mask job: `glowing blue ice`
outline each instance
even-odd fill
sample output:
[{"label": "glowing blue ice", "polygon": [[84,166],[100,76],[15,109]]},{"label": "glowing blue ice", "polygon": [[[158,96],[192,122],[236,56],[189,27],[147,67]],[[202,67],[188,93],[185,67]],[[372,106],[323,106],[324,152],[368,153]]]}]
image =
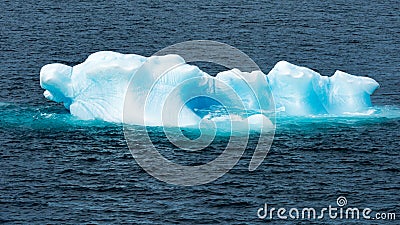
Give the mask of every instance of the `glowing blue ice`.
[{"label": "glowing blue ice", "polygon": [[[370,96],[379,86],[377,82],[371,78],[355,76],[339,71],[331,77],[322,76],[316,72],[304,67],[300,67],[284,61],[278,62],[272,70],[266,75],[259,71],[248,73],[242,72],[236,69],[222,72],[213,77],[202,71],[198,67],[186,64],[180,56],[174,55],[145,57],[132,54],[122,54],[114,52],[98,52],[89,56],[86,61],[73,67],[60,64],[50,64],[43,67],[40,73],[40,86],[45,89],[44,96],[50,100],[63,103],[66,108],[74,115],[82,119],[98,119],[114,122],[123,122],[124,101],[127,94],[135,100],[132,104],[132,114],[128,121],[134,124],[163,125],[170,118],[162,118],[162,110],[166,107],[179,109],[178,124],[172,122],[168,125],[178,125],[183,126],[194,125],[207,119],[217,122],[225,117],[212,118],[201,110],[221,104],[256,111],[262,109],[271,108],[272,98],[268,93],[270,87],[278,111],[283,111],[289,115],[299,115],[304,116],[322,114],[334,114],[359,113],[367,110],[371,105]],[[270,121],[262,115],[252,114],[247,117],[238,118],[238,121],[247,121],[254,126],[259,122],[264,123]],[[160,79],[154,76],[159,70],[173,67]],[[147,87],[151,87],[151,91],[146,96],[142,95]],[[133,112],[141,107],[145,107],[144,111]],[[192,98],[195,93],[203,97]],[[128,84],[133,79],[134,83],[128,88]],[[166,101],[169,105],[165,106]]]},{"label": "glowing blue ice", "polygon": [[147,58],[137,55],[130,54],[126,55],[114,52],[108,52],[104,51],[95,53],[89,56],[86,61],[73,67],[57,63],[45,65],[41,70],[40,75],[40,83],[42,88],[45,89],[44,95],[47,99],[59,102],[63,102],[65,107],[69,110],[71,114],[85,120],[94,119],[100,119],[112,122],[122,122],[123,103],[126,89],[130,80],[138,68],[139,68]]},{"label": "glowing blue ice", "polygon": [[370,95],[380,86],[373,78],[354,76],[341,71],[336,71],[332,77],[322,76],[318,73],[310,69],[294,65],[284,61],[277,63],[267,76],[268,82],[272,91],[278,109],[285,111],[288,115],[296,115],[303,116],[321,114],[337,114],[356,113],[366,111],[371,105]]}]

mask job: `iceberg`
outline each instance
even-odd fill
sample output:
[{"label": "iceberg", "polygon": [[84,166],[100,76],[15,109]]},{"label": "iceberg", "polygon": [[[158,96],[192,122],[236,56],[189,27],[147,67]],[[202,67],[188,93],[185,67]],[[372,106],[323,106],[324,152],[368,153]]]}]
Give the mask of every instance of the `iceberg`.
[{"label": "iceberg", "polygon": [[44,96],[50,100],[64,103],[65,108],[69,110],[72,115],[84,120],[99,119],[111,122],[121,122],[124,102],[125,92],[130,80],[137,70],[147,59],[141,56],[132,54],[123,54],[107,51],[103,51],[92,54],[86,60],[86,61],[73,67],[57,63],[46,65],[42,67],[40,74],[40,86],[45,89]]},{"label": "iceberg", "polygon": [[372,106],[370,96],[380,86],[375,80],[371,78],[351,75],[341,71],[336,71],[332,77],[322,76],[309,68],[296,66],[285,61],[279,61],[267,75],[268,82],[273,94],[278,109],[282,109],[287,115],[305,116],[309,115],[328,114],[339,115],[351,113],[357,113],[365,111]]},{"label": "iceberg", "polygon": [[[231,117],[238,123],[245,123],[258,128],[260,123],[268,126],[272,124],[267,113],[278,109],[288,115],[301,116],[324,114],[333,114],[337,115],[363,112],[372,106],[370,96],[380,85],[374,80],[367,77],[354,76],[338,70],[332,77],[322,76],[313,70],[291,64],[285,61],[279,61],[267,75],[260,71],[245,72],[235,69],[221,72],[214,76],[209,75],[195,66],[187,64],[183,58],[177,55],[154,56],[148,57],[132,54],[124,54],[108,51],[103,51],[92,54],[82,63],[72,67],[57,63],[50,64],[43,66],[40,72],[40,85],[44,90],[44,95],[47,99],[64,104],[71,114],[85,120],[96,119],[112,122],[156,126],[195,126],[200,123],[210,121],[217,124],[227,116],[226,112],[234,112],[239,117]],[[236,113],[238,109],[247,112],[244,114]]]}]

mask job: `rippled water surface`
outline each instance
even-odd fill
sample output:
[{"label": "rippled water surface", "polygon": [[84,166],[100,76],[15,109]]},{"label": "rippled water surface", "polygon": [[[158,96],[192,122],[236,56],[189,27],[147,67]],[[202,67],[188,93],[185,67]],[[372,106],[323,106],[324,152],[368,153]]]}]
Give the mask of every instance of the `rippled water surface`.
[{"label": "rippled water surface", "polygon": [[[2,79],[0,86],[0,222],[30,224],[92,223],[107,224],[121,223],[136,224],[218,224],[297,224],[372,224],[366,220],[279,220],[260,220],[256,211],[266,203],[271,207],[320,207],[335,206],[338,196],[346,196],[349,207],[370,208],[375,212],[396,212],[397,221],[372,221],[377,224],[397,224],[400,217],[400,155],[399,151],[400,133],[399,93],[400,77],[400,10],[398,1],[369,2],[365,1],[258,1],[138,1],[101,2],[87,1],[0,1],[0,75]],[[148,56],[165,47],[178,42],[198,39],[215,40],[229,44],[245,52],[267,73],[277,61],[284,60],[318,70],[322,75],[332,75],[337,68],[352,74],[372,77],[382,85],[372,98],[376,108],[373,114],[344,117],[277,118],[278,124],[274,141],[268,156],[257,170],[251,172],[247,170],[253,152],[248,151],[231,171],[216,181],[202,186],[182,187],[164,183],[150,176],[135,162],[126,144],[121,125],[95,121],[81,121],[71,116],[62,106],[45,100],[39,85],[39,69],[47,63],[58,62],[73,65],[81,62],[91,53],[102,50],[110,50]],[[184,159],[188,163],[218,156],[226,143],[226,137],[218,137],[209,149],[195,156],[178,151],[166,143],[164,135],[155,128],[153,141],[172,160]],[[250,145],[257,143],[255,138],[250,140]]]}]

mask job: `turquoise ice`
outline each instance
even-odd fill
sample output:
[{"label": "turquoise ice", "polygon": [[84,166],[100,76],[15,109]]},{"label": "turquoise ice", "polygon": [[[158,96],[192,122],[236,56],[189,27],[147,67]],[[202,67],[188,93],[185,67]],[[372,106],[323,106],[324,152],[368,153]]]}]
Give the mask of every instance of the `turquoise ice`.
[{"label": "turquoise ice", "polygon": [[[269,124],[270,122],[263,110],[275,109],[279,112],[287,115],[304,116],[328,114],[335,115],[340,115],[365,112],[372,106],[370,96],[380,85],[371,78],[351,75],[341,71],[336,71],[332,77],[323,76],[308,68],[296,66],[285,61],[278,62],[272,70],[266,75],[261,71],[245,72],[235,69],[222,72],[212,77],[195,66],[186,64],[182,57],[175,55],[145,57],[133,54],[124,54],[107,51],[93,53],[82,63],[72,67],[58,63],[45,65],[40,71],[40,83],[46,98],[53,101],[63,103],[72,115],[84,120],[98,119],[113,122],[128,122],[133,124],[148,125],[189,126],[208,121],[218,122],[225,119],[226,115],[203,113],[202,110],[228,106],[228,108],[243,109],[252,113],[233,117],[238,123],[243,122],[249,123],[254,126],[258,124]],[[129,103],[130,111],[129,115],[124,117],[124,107],[126,96],[133,101]],[[165,109],[175,110],[177,115],[162,114]]]}]

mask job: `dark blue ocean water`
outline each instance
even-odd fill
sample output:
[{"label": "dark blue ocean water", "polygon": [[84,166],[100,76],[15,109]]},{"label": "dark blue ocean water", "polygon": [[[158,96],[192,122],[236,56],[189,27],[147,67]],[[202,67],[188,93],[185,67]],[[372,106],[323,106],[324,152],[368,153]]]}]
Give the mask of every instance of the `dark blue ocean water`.
[{"label": "dark blue ocean water", "polygon": [[[131,224],[265,224],[398,224],[400,219],[400,118],[398,109],[400,105],[400,1],[288,1],[139,1],[25,1],[0,1],[0,172],[0,223],[45,224],[83,223],[100,224],[126,223]],[[382,85],[372,99],[378,110],[374,116],[346,118],[279,118],[273,146],[263,164],[254,172],[247,171],[252,152],[246,152],[238,165],[223,177],[209,184],[192,187],[175,186],[156,180],[139,167],[130,153],[125,141],[121,125],[94,121],[80,121],[70,116],[62,106],[45,100],[39,85],[39,71],[44,64],[58,62],[73,65],[80,63],[91,53],[102,50],[109,50],[148,56],[165,47],[178,42],[199,39],[214,40],[229,44],[245,52],[267,73],[277,61],[284,60],[318,70],[322,75],[332,75],[337,68],[352,74],[372,77]],[[319,209],[330,205],[335,206],[338,196],[346,196],[349,207],[370,208],[375,212],[396,212],[397,221],[337,220],[326,218],[322,220],[260,220],[256,211],[266,203],[271,207],[314,207]],[[222,137],[207,154],[218,155],[225,144]],[[165,139],[162,134],[155,132],[161,141]]]}]

